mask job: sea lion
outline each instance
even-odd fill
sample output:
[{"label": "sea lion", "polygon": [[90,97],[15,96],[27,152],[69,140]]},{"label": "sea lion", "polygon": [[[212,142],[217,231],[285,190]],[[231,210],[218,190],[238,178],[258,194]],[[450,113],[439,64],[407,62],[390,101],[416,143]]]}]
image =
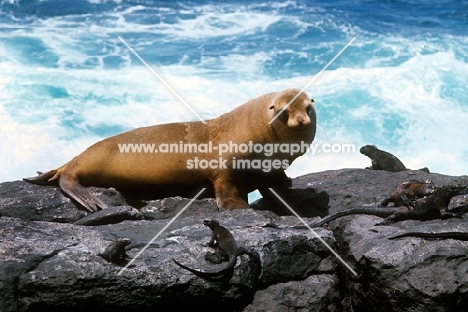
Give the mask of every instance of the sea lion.
[{"label": "sea lion", "polygon": [[[220,210],[248,208],[247,197],[248,193],[271,184],[275,180],[280,185],[284,185],[287,178],[284,171],[295,159],[303,154],[314,139],[316,130],[316,114],[312,99],[299,89],[288,89],[281,92],[269,93],[251,100],[229,112],[207,122],[186,122],[165,124],[139,128],[99,141],[61,167],[24,180],[37,184],[58,184],[63,191],[75,201],[90,211],[95,211],[108,206],[84,188],[88,186],[105,187],[114,187],[126,198],[140,199],[176,196],[192,197],[204,187],[208,188],[201,197],[215,197]],[[147,147],[153,143],[153,152],[141,148],[139,152],[135,147]],[[181,150],[176,152],[167,152],[169,147]],[[259,146],[264,148],[263,153],[254,148]],[[279,118],[273,118],[280,112]],[[301,149],[297,150],[299,144]]]}]

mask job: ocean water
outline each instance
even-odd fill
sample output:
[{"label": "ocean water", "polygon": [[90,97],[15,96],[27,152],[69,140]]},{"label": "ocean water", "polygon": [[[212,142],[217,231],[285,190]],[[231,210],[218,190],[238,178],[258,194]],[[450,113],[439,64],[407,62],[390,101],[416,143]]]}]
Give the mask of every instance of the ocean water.
[{"label": "ocean water", "polygon": [[[133,128],[169,122],[197,120],[196,116],[127,48],[119,37],[126,42],[203,118],[213,118],[259,95],[292,87],[302,88],[315,78],[306,91],[315,101],[318,119],[318,132],[314,142],[320,149],[296,160],[286,172],[293,177],[312,172],[343,168],[362,168],[370,165],[370,160],[358,152],[362,145],[373,144],[398,156],[408,168],[428,167],[432,172],[454,175],[468,175],[468,3],[464,1],[363,0],[345,1],[241,1],[59,0],[11,0],[0,2],[0,181],[15,180],[60,166],[98,140]],[[319,76],[315,77],[351,40],[353,42]],[[321,150],[326,144],[333,147],[333,152]],[[355,146],[354,150],[345,150],[345,146]]]}]

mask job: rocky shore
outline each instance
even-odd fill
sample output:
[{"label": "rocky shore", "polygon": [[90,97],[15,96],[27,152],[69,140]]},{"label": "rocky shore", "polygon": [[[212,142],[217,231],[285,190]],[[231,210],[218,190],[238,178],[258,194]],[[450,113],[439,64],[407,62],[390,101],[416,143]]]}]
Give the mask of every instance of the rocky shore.
[{"label": "rocky shore", "polygon": [[[139,203],[138,209],[128,205],[116,190],[91,188],[92,192],[112,208],[91,215],[79,209],[55,187],[34,185],[21,181],[0,183],[0,311],[85,311],[91,309],[105,311],[203,310],[246,311],[464,311],[468,305],[468,241],[450,240],[428,240],[420,238],[404,238],[392,241],[387,238],[408,231],[428,232],[467,231],[468,214],[453,219],[424,221],[408,220],[385,226],[375,226],[382,218],[365,215],[346,216],[314,231],[347,262],[356,275],[334,256],[312,231],[294,228],[302,223],[274,198],[262,199],[251,205],[254,209],[219,213],[213,198],[196,200],[140,255],[140,250],[191,200],[177,197]],[[393,173],[366,169],[344,169],[314,173],[293,179],[293,187],[280,195],[311,224],[327,214],[357,206],[375,206],[401,183],[410,180],[432,180],[437,186],[457,184],[468,185],[468,176],[457,177],[411,170]],[[203,245],[210,240],[211,230],[202,224],[204,219],[216,219],[233,234],[239,244],[252,248],[260,255],[260,264],[247,255],[240,256],[232,276],[217,280],[204,280],[176,266],[173,259],[200,270],[215,270],[225,266],[227,262],[217,265],[205,261],[204,254],[213,250]],[[123,237],[131,239],[127,253],[130,258],[137,258],[127,267],[108,262],[98,255],[111,243]],[[449,208],[468,205],[467,195],[453,198]]]}]

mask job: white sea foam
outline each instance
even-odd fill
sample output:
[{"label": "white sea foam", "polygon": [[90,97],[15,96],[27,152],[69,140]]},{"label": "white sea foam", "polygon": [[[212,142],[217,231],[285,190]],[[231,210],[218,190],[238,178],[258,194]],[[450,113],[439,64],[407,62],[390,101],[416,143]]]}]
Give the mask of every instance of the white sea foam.
[{"label": "white sea foam", "polygon": [[[131,7],[124,11],[107,12],[102,22],[90,23],[84,15],[79,22],[62,16],[34,20],[26,27],[0,33],[0,74],[0,162],[2,166],[0,181],[17,179],[61,165],[96,141],[115,133],[137,127],[170,122],[197,120],[195,116],[162,85],[132,54],[118,39],[118,35],[129,36],[141,51],[157,42],[157,34],[164,42],[199,42],[219,40],[218,46],[197,61],[192,61],[193,51],[187,51],[185,57],[164,66],[154,61],[150,65],[204,118],[214,118],[258,95],[291,87],[302,88],[321,67],[316,64],[326,64],[347,41],[339,39],[357,35],[357,40],[306,92],[315,99],[319,126],[316,143],[354,143],[357,148],[356,153],[307,155],[296,160],[286,172],[292,176],[323,170],[370,166],[370,160],[357,151],[363,144],[373,144],[396,155],[410,168],[429,167],[430,171],[456,175],[468,173],[468,141],[464,138],[468,132],[466,121],[468,117],[468,82],[467,37],[415,38],[375,35],[346,23],[324,11],[319,18],[313,14],[304,18],[283,13],[284,6],[278,1],[271,12],[254,10],[266,3],[256,3],[238,7],[227,5],[207,5],[187,8],[187,18],[178,15],[170,22],[165,14],[172,12],[170,8],[148,8],[163,18],[159,23],[145,23],[127,18],[129,14],[137,14],[145,9],[142,5]],[[54,65],[37,62],[26,51],[5,41],[21,37],[32,38],[44,45],[38,58],[51,54],[58,59]],[[293,29],[289,42],[280,42],[271,49],[265,33],[284,22]],[[311,28],[317,31],[317,38],[294,40]],[[119,57],[121,62],[110,70],[105,63],[107,57]],[[223,51],[222,44],[234,42],[232,49]],[[285,6],[301,7],[298,3],[290,0]],[[291,70],[297,60],[305,66]],[[143,32],[153,36],[145,39]],[[269,73],[271,65],[276,72]],[[250,51],[243,50],[250,44]],[[278,61],[283,56],[287,61]]]},{"label": "white sea foam", "polygon": [[[460,79],[454,85],[466,83],[467,64],[459,60],[450,51],[431,55],[417,56],[396,67],[361,69],[349,69],[343,68],[326,73],[306,91],[315,99],[321,128],[318,132],[316,142],[352,142],[358,147],[365,144],[374,144],[395,154],[410,168],[429,167],[432,171],[450,174],[462,174],[468,170],[466,161],[468,146],[462,135],[467,133],[466,123],[468,110],[456,93],[442,98],[441,91],[445,79]],[[14,116],[22,111],[23,107],[1,109],[2,163],[7,164],[4,179],[15,179],[29,175],[36,169],[42,170],[60,165],[99,138],[96,134],[85,132],[87,128],[103,125],[130,128],[160,123],[195,119],[148,71],[138,68],[127,72],[99,71],[75,71],[71,74],[58,73],[56,79],[50,79],[52,70],[41,72],[38,76],[48,77],[49,83],[62,86],[70,96],[55,103],[42,103],[49,106],[45,120],[29,124]],[[209,118],[214,117],[254,97],[267,92],[305,85],[310,77],[299,77],[273,81],[254,81],[248,80],[234,84],[224,80],[212,80],[191,75],[178,74],[167,78],[187,100]],[[348,167],[361,167],[369,165],[369,160],[358,153],[351,155],[322,155],[306,156],[296,162],[288,169],[288,173],[294,176],[309,172]],[[85,131],[70,141],[65,134],[71,132],[60,123],[64,109],[71,106],[69,102],[74,103],[73,111],[83,119],[76,127]],[[360,98],[349,100],[346,95],[362,86],[377,99],[377,103],[359,102]],[[340,118],[336,120],[326,110],[333,110],[335,105],[340,112]],[[10,91],[1,93],[5,101],[12,100],[16,95]],[[391,129],[384,121],[389,118],[398,122],[398,127]],[[85,98],[88,93],[92,93],[94,98],[84,103],[76,102]],[[353,126],[360,123],[365,124],[360,129]],[[365,129],[369,127],[376,129],[369,133]],[[103,105],[103,99],[111,102]],[[3,77],[4,86],[9,84]],[[29,74],[29,79],[33,80],[34,75]]]}]

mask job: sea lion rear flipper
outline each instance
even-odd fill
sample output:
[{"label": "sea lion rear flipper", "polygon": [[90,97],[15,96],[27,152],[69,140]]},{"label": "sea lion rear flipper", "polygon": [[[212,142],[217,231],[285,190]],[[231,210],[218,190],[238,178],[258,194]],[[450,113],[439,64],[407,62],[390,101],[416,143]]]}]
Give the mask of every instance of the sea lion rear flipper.
[{"label": "sea lion rear flipper", "polygon": [[102,209],[108,208],[108,206],[98,198],[91,194],[86,188],[81,185],[74,179],[65,175],[61,175],[59,182],[60,188],[68,195],[77,202],[91,212],[94,212],[99,210],[98,206]]},{"label": "sea lion rear flipper", "polygon": [[23,180],[34,184],[41,185],[48,185],[57,184],[56,180],[58,177],[57,175],[58,169],[53,169],[55,170],[51,170],[44,173],[38,171],[38,176],[26,178],[23,178]]}]

